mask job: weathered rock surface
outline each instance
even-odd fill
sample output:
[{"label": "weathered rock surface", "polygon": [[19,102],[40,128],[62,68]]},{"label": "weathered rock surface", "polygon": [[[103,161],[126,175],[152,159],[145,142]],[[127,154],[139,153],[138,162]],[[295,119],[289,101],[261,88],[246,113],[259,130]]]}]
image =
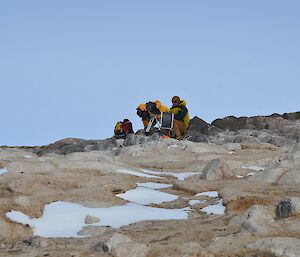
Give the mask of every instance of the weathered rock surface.
[{"label": "weathered rock surface", "polygon": [[256,250],[258,255],[258,256],[262,256],[287,257],[298,257],[300,252],[300,240],[295,238],[283,237],[277,237],[275,238],[270,238],[260,239],[256,241],[257,242],[251,244],[247,244],[247,247],[250,249]]},{"label": "weathered rock surface", "polygon": [[119,234],[115,233],[106,243],[110,252],[111,252],[113,256],[120,257],[127,256],[138,257],[142,257],[146,256],[148,249],[149,248],[145,245],[140,243],[134,242],[126,236]]},{"label": "weathered rock surface", "polygon": [[234,175],[227,164],[219,159],[215,159],[211,161],[207,164],[207,165],[203,170],[201,175],[201,179],[210,180],[219,180],[226,179],[232,177]]},{"label": "weathered rock surface", "polygon": [[268,233],[277,232],[280,228],[276,223],[272,216],[271,217],[270,213],[265,206],[254,205],[246,211],[243,215],[233,218],[232,223],[232,224],[236,224],[241,226],[242,229],[244,229],[249,232],[254,233]]},{"label": "weathered rock surface", "polygon": [[[233,130],[220,129],[197,118],[192,120],[187,140],[161,139],[157,133],[147,137],[141,134],[132,135],[124,140],[107,139],[99,140],[65,139],[46,146],[28,147],[0,147],[0,168],[8,171],[0,175],[0,256],[14,257],[19,256],[77,256],[144,256],[148,257],[237,256],[273,256],[298,253],[297,243],[300,237],[300,192],[298,179],[300,164],[300,144],[296,142],[299,125],[298,114],[233,120],[225,126],[232,126]],[[45,238],[33,235],[35,229],[8,219],[6,213],[13,210],[22,212],[31,219],[43,217],[46,204],[61,201],[79,204],[84,208],[109,208],[132,203],[116,196],[148,182],[153,182],[139,187],[156,186],[169,183],[170,187],[155,190],[177,196],[175,200],[158,204],[149,204],[148,207],[164,209],[185,209],[189,219],[173,220],[148,220],[129,224],[119,228],[97,226],[107,217],[97,216],[94,211],[84,213],[80,219],[81,227],[74,232],[77,237],[61,238]],[[225,208],[225,215],[208,215],[202,208],[221,208]],[[217,191],[218,197],[202,196],[198,193]],[[112,213],[120,218],[126,217],[126,212]],[[289,198],[291,205],[280,201],[285,198]],[[151,197],[146,194],[138,197]],[[223,205],[218,204],[223,199]]]}]

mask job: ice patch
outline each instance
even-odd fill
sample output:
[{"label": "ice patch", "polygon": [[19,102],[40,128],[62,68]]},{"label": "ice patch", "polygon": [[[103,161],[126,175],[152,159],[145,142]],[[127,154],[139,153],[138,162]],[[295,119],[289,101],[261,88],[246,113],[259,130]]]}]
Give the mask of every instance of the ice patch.
[{"label": "ice patch", "polygon": [[114,228],[119,228],[123,226],[142,221],[151,220],[169,220],[188,219],[188,208],[180,209],[165,209],[149,207],[131,203],[123,205],[106,208],[90,208],[77,204],[58,201],[45,205],[43,215],[39,218],[32,219],[21,212],[15,211],[7,212],[6,217],[13,221],[26,225],[27,223],[33,230],[33,235],[50,238],[57,237],[80,237],[77,233],[86,225],[84,221],[87,215],[99,218],[100,221],[92,225],[103,226],[110,226]]},{"label": "ice patch", "polygon": [[209,192],[204,192],[196,194],[195,196],[206,196],[214,198],[218,197],[218,191],[207,191]]},{"label": "ice patch", "polygon": [[249,169],[257,171],[262,171],[265,169],[263,167],[252,165],[243,165],[242,168],[245,169]]},{"label": "ice patch", "polygon": [[174,185],[168,184],[159,183],[151,182],[148,182],[144,183],[138,183],[136,184],[140,187],[144,187],[154,189],[160,189],[172,187]]},{"label": "ice patch", "polygon": [[9,171],[5,168],[1,168],[3,169],[0,169],[0,175],[8,172]]},{"label": "ice patch", "polygon": [[178,196],[171,194],[163,192],[158,191],[153,189],[142,187],[138,187],[134,189],[133,189],[121,194],[117,194],[116,196],[134,203],[145,205],[152,204],[150,203],[159,204],[165,202],[169,202],[178,199]]},{"label": "ice patch", "polygon": [[190,200],[189,203],[189,205],[192,205],[199,204],[207,202],[206,200]]},{"label": "ice patch", "polygon": [[200,173],[194,172],[186,172],[182,173],[168,172],[162,172],[154,171],[150,170],[142,169],[143,172],[148,174],[157,175],[170,175],[177,178],[179,180],[183,180],[194,175],[198,174]]},{"label": "ice patch", "polygon": [[163,179],[163,178],[157,176],[151,175],[136,171],[129,170],[123,169],[119,169],[115,171],[118,173],[128,174],[140,177],[152,178],[156,178]]},{"label": "ice patch", "polygon": [[32,158],[32,156],[28,155],[24,155],[24,158]]},{"label": "ice patch", "polygon": [[219,200],[216,204],[207,206],[201,209],[202,212],[206,212],[207,214],[211,214],[224,215],[225,213],[225,206],[223,206],[223,199]]}]

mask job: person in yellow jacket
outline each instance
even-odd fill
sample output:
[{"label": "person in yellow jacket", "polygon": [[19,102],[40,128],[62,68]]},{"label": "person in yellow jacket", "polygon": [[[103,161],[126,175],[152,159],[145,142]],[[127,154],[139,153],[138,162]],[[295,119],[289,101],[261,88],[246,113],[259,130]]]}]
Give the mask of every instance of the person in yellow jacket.
[{"label": "person in yellow jacket", "polygon": [[[137,115],[142,118],[142,123],[143,121],[144,128],[147,128],[149,122],[151,117],[149,116],[153,115],[157,115],[157,118],[160,119],[162,111],[163,112],[169,112],[170,109],[162,104],[161,102],[157,100],[158,101],[151,101],[147,103],[143,103],[138,106],[136,110],[137,110]],[[155,125],[154,123],[153,126]]]},{"label": "person in yellow jacket", "polygon": [[172,97],[172,106],[170,110],[170,112],[174,114],[174,121],[173,128],[171,131],[171,137],[173,137],[177,139],[180,139],[186,132],[189,126],[190,120],[188,110],[186,106],[186,101],[182,100],[177,96]]}]

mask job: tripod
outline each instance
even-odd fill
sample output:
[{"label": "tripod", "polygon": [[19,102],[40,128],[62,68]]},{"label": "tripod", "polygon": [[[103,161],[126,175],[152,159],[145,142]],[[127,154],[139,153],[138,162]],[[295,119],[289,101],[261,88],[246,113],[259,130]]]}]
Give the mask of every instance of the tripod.
[{"label": "tripod", "polygon": [[155,124],[158,124],[159,129],[159,131],[161,127],[159,119],[158,120],[157,115],[150,115],[150,120],[147,127],[145,131],[147,133],[149,133],[152,126],[155,121]]}]

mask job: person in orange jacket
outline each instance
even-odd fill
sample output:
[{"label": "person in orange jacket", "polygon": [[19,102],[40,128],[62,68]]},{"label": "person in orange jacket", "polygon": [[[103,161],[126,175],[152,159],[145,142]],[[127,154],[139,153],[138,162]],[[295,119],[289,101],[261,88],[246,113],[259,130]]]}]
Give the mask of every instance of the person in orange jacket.
[{"label": "person in orange jacket", "polygon": [[[145,129],[148,125],[151,118],[151,115],[156,115],[158,120],[159,119],[161,118],[161,113],[164,112],[169,112],[170,110],[169,108],[161,104],[161,102],[157,100],[158,101],[152,101],[145,103],[140,104],[137,108],[137,114],[142,120]],[[155,124],[156,123],[151,124],[154,126]]]}]

